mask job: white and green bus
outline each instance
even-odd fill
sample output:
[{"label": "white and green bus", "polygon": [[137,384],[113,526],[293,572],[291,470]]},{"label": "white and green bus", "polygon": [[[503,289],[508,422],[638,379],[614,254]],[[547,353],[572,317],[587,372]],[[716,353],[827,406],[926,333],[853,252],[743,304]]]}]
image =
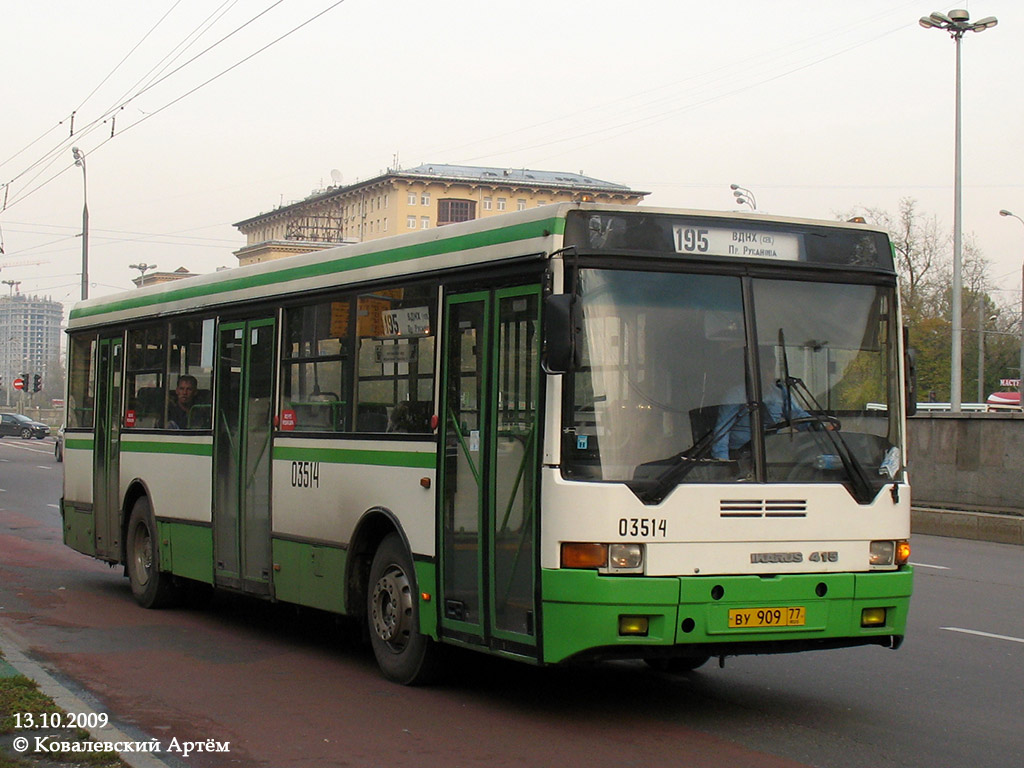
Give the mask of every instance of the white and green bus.
[{"label": "white and green bus", "polygon": [[435,672],[442,643],[542,664],[632,657],[666,670],[688,670],[713,657],[872,645],[897,648],[904,636],[912,579],[904,420],[909,385],[892,252],[886,234],[858,224],[580,203],[549,206],[239,268],[83,302],[71,311],[63,521],[68,546],[124,568],[136,600],[146,608],[166,605],[196,583],[347,615],[365,622],[376,657],[385,676],[405,684],[425,681]]}]

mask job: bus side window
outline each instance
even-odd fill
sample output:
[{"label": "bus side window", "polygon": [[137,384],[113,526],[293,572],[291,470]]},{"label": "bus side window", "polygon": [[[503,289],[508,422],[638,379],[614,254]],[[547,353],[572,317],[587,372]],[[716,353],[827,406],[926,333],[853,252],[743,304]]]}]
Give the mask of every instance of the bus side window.
[{"label": "bus side window", "polygon": [[416,434],[431,434],[430,417],[433,413],[436,309],[436,286],[427,283],[402,287],[381,289],[358,297],[356,330],[357,336],[356,431]]},{"label": "bus side window", "polygon": [[347,430],[350,404],[347,392],[351,386],[350,329],[351,300],[347,297],[337,297],[330,301],[288,308],[285,312],[284,342],[282,356],[282,384],[281,409],[291,413],[292,419],[289,429],[300,432],[333,432]]}]

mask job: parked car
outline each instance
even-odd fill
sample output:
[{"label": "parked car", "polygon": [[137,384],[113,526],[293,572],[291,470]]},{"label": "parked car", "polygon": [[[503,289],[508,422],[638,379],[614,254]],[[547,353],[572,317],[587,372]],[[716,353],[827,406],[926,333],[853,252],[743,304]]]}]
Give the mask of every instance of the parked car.
[{"label": "parked car", "polygon": [[62,424],[58,430],[56,435],[54,452],[55,458],[58,463],[63,461],[65,425]]},{"label": "parked car", "polygon": [[21,414],[6,413],[0,415],[0,437],[16,436],[26,439],[34,438],[43,439],[50,433],[50,427],[45,424],[35,421]]}]

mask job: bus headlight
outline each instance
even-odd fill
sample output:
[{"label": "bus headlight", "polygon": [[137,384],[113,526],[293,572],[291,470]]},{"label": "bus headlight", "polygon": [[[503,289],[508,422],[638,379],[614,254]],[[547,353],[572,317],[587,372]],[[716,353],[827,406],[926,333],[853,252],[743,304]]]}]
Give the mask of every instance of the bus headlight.
[{"label": "bus headlight", "polygon": [[644,557],[644,545],[637,543],[609,543],[563,542],[561,546],[561,568],[595,569],[602,573],[642,572]]},{"label": "bus headlight", "polygon": [[895,547],[896,541],[887,540],[880,540],[870,542],[869,557],[869,563],[871,567],[884,567],[894,565]]},{"label": "bus headlight", "polygon": [[633,570],[641,568],[643,564],[643,544],[630,543],[632,544],[611,544],[609,548],[609,556],[610,566],[612,570]]},{"label": "bus headlight", "polygon": [[869,559],[869,566],[880,568],[905,565],[909,561],[910,553],[910,545],[908,540],[879,540],[870,542]]}]

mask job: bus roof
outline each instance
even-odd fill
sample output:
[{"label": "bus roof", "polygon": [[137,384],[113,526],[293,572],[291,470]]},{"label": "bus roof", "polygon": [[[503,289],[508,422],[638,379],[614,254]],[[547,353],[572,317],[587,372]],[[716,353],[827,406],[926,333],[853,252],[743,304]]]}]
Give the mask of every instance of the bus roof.
[{"label": "bus roof", "polygon": [[69,330],[198,310],[211,305],[227,305],[311,292],[329,287],[470,266],[531,255],[544,256],[560,248],[568,211],[576,210],[699,217],[748,222],[836,227],[879,231],[861,224],[709,211],[588,203],[559,203],[445,226],[263,262],[87,300],[76,304],[70,315]]}]

